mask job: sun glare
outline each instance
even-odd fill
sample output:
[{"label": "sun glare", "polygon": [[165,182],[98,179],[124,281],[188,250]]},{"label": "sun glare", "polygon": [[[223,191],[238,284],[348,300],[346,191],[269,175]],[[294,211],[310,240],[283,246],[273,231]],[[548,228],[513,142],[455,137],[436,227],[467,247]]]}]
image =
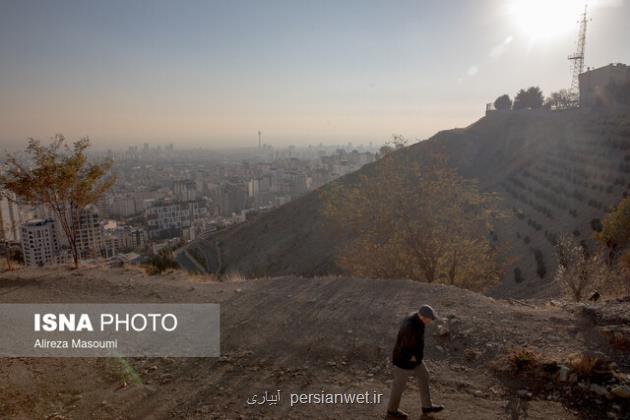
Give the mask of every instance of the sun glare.
[{"label": "sun glare", "polygon": [[577,23],[580,13],[584,10],[585,0],[510,0],[508,4],[508,12],[519,29],[524,35],[529,37],[531,41],[552,39],[577,30]]}]

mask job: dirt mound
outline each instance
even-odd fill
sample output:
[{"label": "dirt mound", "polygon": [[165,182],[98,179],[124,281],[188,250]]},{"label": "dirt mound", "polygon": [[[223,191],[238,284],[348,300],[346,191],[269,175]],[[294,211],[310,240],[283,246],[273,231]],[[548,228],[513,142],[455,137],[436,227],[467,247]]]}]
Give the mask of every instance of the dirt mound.
[{"label": "dirt mound", "polygon": [[[46,359],[0,359],[0,418],[200,418],[232,419],[237,418],[383,418],[391,376],[389,358],[400,319],[426,302],[432,304],[445,320],[428,328],[425,354],[431,375],[433,398],[448,406],[436,419],[482,419],[510,418],[511,410],[526,409],[530,419],[563,419],[580,418],[554,397],[534,394],[501,380],[492,369],[497,360],[504,360],[511,349],[529,346],[546,355],[560,359],[584,350],[593,350],[592,330],[583,319],[557,306],[536,306],[523,302],[497,300],[453,287],[400,280],[369,280],[339,277],[279,277],[228,283],[210,282],[180,272],[149,278],[132,269],[82,269],[77,271],[49,270],[23,271],[0,277],[0,301],[5,302],[203,302],[221,303],[221,358]],[[381,404],[299,404],[291,406],[288,399],[291,393],[322,393],[384,393]],[[254,394],[281,391],[281,402],[277,405],[247,405],[247,400]],[[403,407],[413,413],[421,413],[414,384],[403,396]],[[606,412],[588,414],[623,418],[606,404]]]}]

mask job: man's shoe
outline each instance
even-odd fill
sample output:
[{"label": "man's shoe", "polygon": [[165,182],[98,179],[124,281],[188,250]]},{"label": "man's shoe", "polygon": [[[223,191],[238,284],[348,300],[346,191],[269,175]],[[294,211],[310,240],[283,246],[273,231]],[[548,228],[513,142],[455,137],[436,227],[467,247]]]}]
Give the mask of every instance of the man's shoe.
[{"label": "man's shoe", "polygon": [[399,410],[395,411],[396,412],[387,411],[387,414],[388,418],[397,419],[406,419],[408,418],[408,414],[403,411]]},{"label": "man's shoe", "polygon": [[424,407],[422,408],[422,412],[425,414],[432,413],[436,413],[442,411],[444,408],[444,406],[440,405],[433,405],[429,407]]}]

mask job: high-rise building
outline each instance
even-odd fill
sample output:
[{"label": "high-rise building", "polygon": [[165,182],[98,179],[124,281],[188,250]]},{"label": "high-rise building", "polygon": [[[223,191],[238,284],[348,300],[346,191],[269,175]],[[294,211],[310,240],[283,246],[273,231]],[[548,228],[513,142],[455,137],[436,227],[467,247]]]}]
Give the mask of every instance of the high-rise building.
[{"label": "high-rise building", "polygon": [[54,264],[59,263],[60,248],[55,223],[53,219],[34,219],[23,224],[21,228],[22,246],[25,264],[28,266],[39,266],[47,264]]},{"label": "high-rise building", "polygon": [[248,184],[244,184],[227,182],[222,184],[217,192],[217,200],[220,213],[225,216],[230,216],[234,213],[238,213],[247,208],[247,204],[249,196]]},{"label": "high-rise building", "polygon": [[145,218],[147,222],[148,230],[148,236],[151,238],[162,238],[182,235],[182,229],[193,226],[194,222],[201,219],[207,218],[209,214],[208,208],[204,202],[200,200],[181,202],[171,201],[160,201],[156,202],[150,207],[145,210]]},{"label": "high-rise building", "polygon": [[20,242],[20,227],[21,223],[20,212],[18,206],[15,202],[15,198],[13,194],[6,192],[0,192],[0,241],[7,241]]},{"label": "high-rise building", "polygon": [[197,196],[196,185],[194,181],[188,179],[186,180],[178,180],[174,181],[173,191],[177,200],[182,201],[191,201],[196,200]]},{"label": "high-rise building", "polygon": [[100,255],[103,247],[104,235],[104,231],[98,211],[94,205],[90,205],[80,211],[79,226],[77,234],[77,245],[81,258],[94,258]]}]

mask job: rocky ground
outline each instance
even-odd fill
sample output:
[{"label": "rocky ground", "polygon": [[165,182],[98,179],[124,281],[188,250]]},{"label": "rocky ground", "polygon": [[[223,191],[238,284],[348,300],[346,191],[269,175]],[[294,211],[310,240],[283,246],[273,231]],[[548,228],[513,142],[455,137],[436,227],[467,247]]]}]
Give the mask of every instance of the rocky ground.
[{"label": "rocky ground", "polygon": [[[400,319],[423,303],[431,303],[445,320],[428,328],[425,355],[431,375],[433,398],[448,408],[435,419],[527,419],[630,418],[627,334],[630,304],[622,301],[587,305],[566,305],[561,302],[498,300],[452,287],[401,280],[369,280],[335,277],[308,278],[286,277],[220,282],[176,272],[150,278],[137,269],[111,269],[83,268],[75,271],[59,268],[20,271],[0,274],[0,302],[134,302],[221,303],[221,358],[175,358],[85,359],[20,358],[0,359],[0,418],[31,419],[173,419],[298,419],[383,418],[391,376],[389,358]],[[319,393],[384,393],[381,404],[290,404],[289,393]],[[400,405],[415,418],[421,418],[417,387],[411,381]],[[254,394],[278,393],[281,401],[276,405],[246,403]]]}]

